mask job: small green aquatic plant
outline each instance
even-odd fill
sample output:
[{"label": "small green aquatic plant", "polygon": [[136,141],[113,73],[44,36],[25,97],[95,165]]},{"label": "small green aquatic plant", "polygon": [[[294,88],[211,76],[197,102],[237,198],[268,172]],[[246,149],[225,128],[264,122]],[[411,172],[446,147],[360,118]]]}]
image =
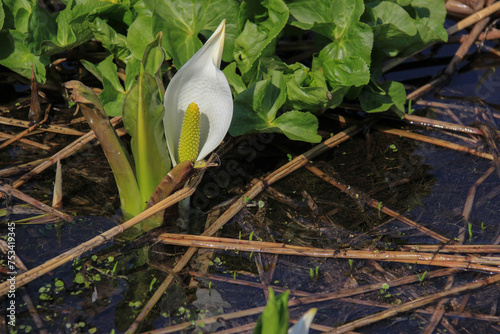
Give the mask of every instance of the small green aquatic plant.
[{"label": "small green aquatic plant", "polygon": [[289,317],[288,304],[289,292],[287,291],[282,293],[276,298],[273,289],[269,287],[269,292],[268,294],[269,298],[265,309],[258,319],[254,330],[254,334],[305,334],[309,333],[309,328],[313,320],[317,310],[313,308],[306,312],[296,324],[289,329]]}]

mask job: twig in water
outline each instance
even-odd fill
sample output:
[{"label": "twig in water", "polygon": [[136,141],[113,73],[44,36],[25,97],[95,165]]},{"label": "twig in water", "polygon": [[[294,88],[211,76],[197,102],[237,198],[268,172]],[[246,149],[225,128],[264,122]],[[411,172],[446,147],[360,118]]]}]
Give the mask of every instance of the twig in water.
[{"label": "twig in water", "polygon": [[73,217],[54,208],[39,201],[7,184],[3,184],[5,185],[0,185],[0,192],[11,195],[23,201],[32,205],[37,208],[57,217],[61,218],[70,223],[73,219]]}]

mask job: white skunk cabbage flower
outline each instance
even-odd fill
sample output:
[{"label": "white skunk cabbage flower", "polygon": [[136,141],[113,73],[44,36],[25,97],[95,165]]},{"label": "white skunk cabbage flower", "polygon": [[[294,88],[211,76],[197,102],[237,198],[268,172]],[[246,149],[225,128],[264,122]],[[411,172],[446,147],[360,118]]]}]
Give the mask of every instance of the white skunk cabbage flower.
[{"label": "white skunk cabbage flower", "polygon": [[[225,34],[225,21],[224,19],[214,33],[190,60],[184,64],[171,80],[165,92],[164,104],[165,108],[164,125],[167,143],[173,165],[186,160],[195,161],[202,160],[220,144],[227,132],[230,125],[233,113],[233,104],[231,91],[227,80],[223,72],[219,69],[223,50]],[[182,148],[179,157],[179,148],[180,144]]]},{"label": "white skunk cabbage flower", "polygon": [[316,314],[317,310],[316,308],[312,308],[305,313],[294,326],[289,329],[288,334],[308,334],[310,326]]}]

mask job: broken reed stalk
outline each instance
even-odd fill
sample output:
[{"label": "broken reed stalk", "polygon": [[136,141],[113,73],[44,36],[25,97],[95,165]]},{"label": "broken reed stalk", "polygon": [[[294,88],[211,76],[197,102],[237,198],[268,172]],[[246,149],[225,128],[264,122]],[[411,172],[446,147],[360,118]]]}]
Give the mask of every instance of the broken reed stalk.
[{"label": "broken reed stalk", "polygon": [[[328,139],[324,142],[317,145],[308,151],[301,155],[296,157],[291,161],[281,167],[263,179],[259,180],[244,194],[234,203],[215,221],[213,225],[202,234],[209,237],[222,228],[222,226],[239,212],[247,203],[246,198],[251,200],[273,183],[295,171],[307,164],[310,160],[334,147],[350,138],[361,131],[360,125],[354,125]],[[172,270],[172,271],[163,282],[125,333],[135,333],[138,329],[140,324],[154,306],[164,294],[164,293],[173,281],[173,275],[181,271],[197,251],[197,247],[190,247],[179,260]],[[369,124],[373,123],[377,118],[371,117],[364,121]]]},{"label": "broken reed stalk", "polygon": [[22,192],[18,190],[7,184],[0,184],[0,192],[5,195],[13,196],[37,208],[54,216],[56,216],[68,222],[72,221],[74,217],[58,210],[54,208],[49,205],[45,204]]},{"label": "broken reed stalk", "polygon": [[500,274],[497,274],[486,279],[458,286],[445,291],[428,296],[418,298],[410,302],[394,307],[391,309],[374,314],[352,322],[338,327],[334,330],[327,332],[328,333],[345,333],[353,330],[397,315],[434,302],[442,298],[454,295],[455,294],[477,289],[500,281]]},{"label": "broken reed stalk", "polygon": [[[85,133],[74,129],[61,126],[52,125],[48,125],[45,127],[38,130],[49,132],[52,132],[61,134],[70,135],[81,136],[85,135]],[[27,121],[16,119],[9,118],[0,116],[0,124],[20,127],[24,128],[28,128],[31,126],[29,121]]]},{"label": "broken reed stalk", "polygon": [[[449,239],[415,222],[382,204],[381,202],[374,199],[365,194],[361,194],[358,192],[355,194],[362,198],[368,205],[408,225],[413,227],[423,233],[441,242],[448,242]],[[349,195],[351,195],[349,191],[350,187],[344,184],[339,183],[339,182],[323,172],[316,167],[309,165],[304,166],[315,175],[327,182],[336,187],[343,192],[345,192]]]},{"label": "broken reed stalk", "polygon": [[4,177],[20,173],[28,169],[31,169],[39,165],[45,161],[47,160],[47,158],[43,158],[43,159],[34,160],[27,163],[21,164],[14,166],[6,168],[0,170],[0,177]]},{"label": "broken reed stalk", "polygon": [[451,253],[500,253],[500,245],[402,245],[398,247],[402,250],[415,250],[421,252],[428,252]]},{"label": "broken reed stalk", "polygon": [[[410,131],[397,129],[382,125],[378,124],[373,124],[372,127],[374,129],[381,132],[395,135],[420,141],[443,147],[454,150],[467,153],[491,160],[494,160],[494,156],[492,154],[475,150],[468,147],[443,140],[419,134]],[[344,116],[332,114],[328,114],[329,118],[337,120],[340,122],[346,122],[357,125],[358,121]],[[456,129],[460,129],[460,126],[455,124]],[[469,132],[468,130],[463,132]]]},{"label": "broken reed stalk", "polygon": [[[106,242],[110,241],[114,237],[131,227],[159,212],[192,195],[204,174],[204,170],[201,170],[195,177],[185,188],[173,194],[152,207],[144,211],[140,214],[125,222],[98,235],[90,240],[79,245],[60,255],[55,257],[36,267],[26,272],[16,276],[15,285],[18,288],[51,271],[58,267],[79,257],[84,253]],[[10,283],[5,282],[0,284],[0,296],[4,295],[9,291]]]},{"label": "broken reed stalk", "polygon": [[[364,285],[363,286],[326,293],[324,292],[289,300],[287,305],[290,307],[333,300],[368,293],[382,289],[385,284],[389,284],[391,288],[414,283],[420,281],[419,275],[410,275],[405,277],[387,281]],[[264,310],[265,306],[240,311],[232,312],[194,321],[195,322],[188,322],[148,332],[149,334],[171,333],[187,329],[199,323],[210,324],[215,323],[221,320],[230,320],[260,314]],[[426,272],[426,280],[432,278],[446,276],[459,272],[459,270],[447,268],[430,271]]]},{"label": "broken reed stalk", "polygon": [[[37,148],[47,151],[51,150],[52,148],[51,146],[39,143],[25,138],[21,138],[20,140],[19,138],[19,142]],[[3,132],[0,132],[0,138],[5,138],[8,140],[14,138],[14,136]]]},{"label": "broken reed stalk", "polygon": [[408,131],[396,129],[381,125],[376,124],[371,127],[382,132],[395,135],[417,140],[428,143],[447,148],[458,151],[467,153],[487,159],[494,160],[494,158],[492,154],[475,150],[468,147],[439,139],[415,133]]},{"label": "broken reed stalk", "polygon": [[438,77],[427,84],[424,85],[407,95],[407,99],[417,99],[431,90],[440,86],[449,80],[450,80],[451,75],[455,72],[458,65],[463,59],[465,55],[473,44],[479,35],[483,30],[486,26],[489,21],[488,14],[486,17],[476,23],[465,42],[461,44],[459,48],[448,65],[443,74]]},{"label": "broken reed stalk", "polygon": [[47,121],[49,115],[49,111],[53,104],[49,104],[45,112],[45,117],[38,123],[36,123],[32,125],[25,130],[19,133],[0,145],[0,149],[2,149],[14,142],[21,139],[22,138],[26,135],[34,130],[38,127],[43,124]]},{"label": "broken reed stalk", "polygon": [[[460,21],[455,24],[447,29],[448,37],[456,33],[461,30],[466,28],[478,22],[483,19],[488,17],[500,9],[500,3],[498,2],[474,13]],[[407,57],[401,58],[396,58],[389,61],[382,67],[382,72],[384,73],[390,70],[403,62],[413,56],[419,53],[424,50],[418,50],[411,55]],[[469,40],[472,34],[470,33],[465,40]],[[407,97],[407,99],[415,99],[415,97]],[[477,35],[473,37],[475,40],[478,36]],[[429,45],[427,48],[431,47]]]},{"label": "broken reed stalk", "polygon": [[482,131],[474,127],[466,126],[462,124],[458,124],[437,120],[432,119],[415,115],[405,114],[403,118],[411,124],[416,124],[416,125],[432,127],[444,130],[449,130],[467,133],[470,134],[483,135]]},{"label": "broken reed stalk", "polygon": [[496,170],[495,166],[491,166],[471,187],[468,194],[464,207],[462,214],[462,215],[466,221],[468,221],[471,213],[473,204],[475,199],[476,189]]},{"label": "broken reed stalk", "polygon": [[[24,175],[13,183],[12,185],[14,188],[18,188],[27,182],[33,177],[37,175],[57,162],[58,156],[60,159],[64,159],[78,151],[79,149],[92,140],[95,139],[95,135],[93,131],[89,131],[89,132],[80,137],[76,140],[58,152],[53,155],[44,162],[39,165],[29,172]],[[114,127],[123,117],[119,116],[109,120]],[[5,195],[0,194],[0,200]]]},{"label": "broken reed stalk", "polygon": [[181,246],[214,249],[264,253],[287,255],[317,257],[343,259],[366,259],[384,261],[390,261],[457,268],[486,271],[500,273],[500,268],[491,266],[500,266],[500,258],[496,257],[482,257],[433,253],[396,251],[374,250],[325,249],[297,246],[280,243],[254,241],[228,238],[194,235],[164,233],[159,235],[156,239],[162,243]]},{"label": "broken reed stalk", "polygon": [[448,35],[452,35],[461,30],[466,28],[470,26],[491,15],[500,9],[500,2],[497,2],[480,10],[474,13],[460,21],[454,25],[448,28],[447,31]]}]

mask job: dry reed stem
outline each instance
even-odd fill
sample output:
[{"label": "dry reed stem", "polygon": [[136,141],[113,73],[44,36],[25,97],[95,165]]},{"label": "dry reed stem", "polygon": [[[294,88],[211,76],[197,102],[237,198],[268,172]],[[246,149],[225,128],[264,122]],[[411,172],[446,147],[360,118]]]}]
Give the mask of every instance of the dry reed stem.
[{"label": "dry reed stem", "polygon": [[[337,299],[366,293],[382,289],[384,284],[389,284],[390,287],[394,287],[414,283],[420,280],[418,275],[405,276],[405,277],[378,283],[369,284],[363,286],[326,293],[311,294],[310,296],[289,300],[288,305],[289,307],[334,300]],[[172,333],[178,331],[184,330],[199,323],[210,324],[214,323],[220,320],[230,320],[253,315],[261,313],[265,307],[263,306],[240,311],[233,312],[199,320],[192,322],[188,322],[148,332],[149,334]],[[445,276],[453,274],[459,271],[458,269],[449,269],[440,269],[432,271],[428,271],[426,275],[426,279]]]},{"label": "dry reed stem", "polygon": [[[419,134],[409,131],[405,130],[401,130],[378,124],[373,124],[372,128],[378,131],[391,134],[408,138],[432,144],[454,150],[467,153],[491,160],[494,160],[494,156],[492,154],[475,150],[468,147],[443,140]],[[338,120],[340,122],[346,122],[356,124],[359,122],[350,118],[338,115],[329,114],[328,117]]]},{"label": "dry reed stem", "polygon": [[497,2],[483,9],[476,12],[455,24],[447,29],[448,35],[452,35],[459,31],[468,27],[491,15],[500,9],[500,2]]},{"label": "dry reed stem", "polygon": [[[95,135],[93,131],[89,131],[89,132],[80,137],[76,140],[58,152],[53,155],[44,162],[39,165],[29,172],[24,175],[13,183],[12,185],[14,188],[18,188],[27,182],[33,177],[38,174],[42,172],[57,162],[58,156],[60,159],[64,159],[78,151],[79,149],[92,140],[95,139]],[[110,120],[111,124],[114,126],[120,121],[122,117],[118,116]],[[0,199],[3,198],[3,194],[0,194]]]},{"label": "dry reed stem", "polygon": [[[26,135],[34,130],[39,127],[47,121],[49,115],[49,111],[52,105],[53,104],[49,104],[46,109],[44,118],[38,123],[36,123],[30,126],[25,130],[19,133],[0,145],[0,149],[2,149],[14,142],[21,139]],[[40,109],[39,103],[38,105],[37,103],[38,109]],[[30,114],[31,112],[32,111],[30,107]]]},{"label": "dry reed stem", "polygon": [[62,170],[61,166],[60,159],[58,158],[56,166],[56,172],[54,186],[52,205],[54,209],[62,209],[63,205],[62,204],[63,193],[62,188]]},{"label": "dry reed stem", "polygon": [[9,185],[5,184],[0,186],[0,191],[5,195],[13,196],[37,208],[54,216],[56,216],[68,222],[72,221],[74,217],[58,210],[33,198],[30,196],[16,189]]},{"label": "dry reed stem", "polygon": [[[381,202],[374,199],[365,194],[362,194],[358,191],[357,193],[367,204],[376,209],[408,225],[413,227],[423,233],[439,241],[448,243],[449,239],[429,229],[424,227],[417,223],[403,216],[397,212],[381,204]],[[345,192],[350,195],[346,190],[349,188],[348,186],[340,183],[339,182],[323,172],[316,167],[309,165],[305,167],[315,175],[319,177],[323,180],[331,184],[336,187],[343,192]]]},{"label": "dry reed stem", "polygon": [[471,187],[468,194],[464,207],[462,214],[462,215],[467,222],[469,220],[473,205],[477,188],[496,170],[495,166],[491,166]]},{"label": "dry reed stem", "polygon": [[428,296],[418,298],[410,302],[394,307],[391,309],[374,314],[352,322],[338,327],[334,330],[327,332],[328,333],[345,333],[353,330],[397,315],[434,302],[442,298],[454,295],[455,294],[477,289],[500,281],[500,274],[497,274],[486,279],[458,286],[445,291]]},{"label": "dry reed stem", "polygon": [[[476,23],[465,42],[461,44],[461,45],[455,54],[442,75],[433,80],[429,83],[417,89],[411,93],[407,95],[407,99],[416,99],[427,93],[431,90],[440,86],[450,79],[450,76],[455,72],[458,65],[463,59],[466,54],[474,42],[481,32],[486,26],[489,21],[489,17],[486,17]],[[470,16],[470,18],[474,16],[481,11],[480,11]],[[498,2],[496,5],[499,6]],[[487,7],[489,8],[493,6]]]},{"label": "dry reed stem", "polygon": [[[331,148],[345,141],[361,131],[360,125],[354,125],[330,138],[324,142],[319,144],[303,154],[295,158],[263,179],[258,181],[243,195],[234,203],[215,221],[213,225],[202,234],[208,236],[212,235],[219,230],[222,226],[239,212],[246,204],[245,198],[251,199],[255,198],[258,194],[270,185],[307,164],[313,158],[325,152]],[[195,247],[190,247],[181,258],[172,270],[172,274],[168,275],[160,286],[125,333],[135,333],[138,329],[139,325],[159,299],[163,296],[165,290],[169,287],[173,280],[173,275],[181,271],[198,249]],[[373,122],[377,118],[370,118],[365,122]]]},{"label": "dry reed stem", "polygon": [[421,252],[433,252],[448,253],[452,252],[459,253],[500,253],[500,245],[403,245],[398,247],[402,250],[415,250]]},{"label": "dry reed stem", "polygon": [[476,128],[463,125],[464,124],[458,124],[442,121],[431,119],[424,117],[409,114],[405,114],[404,117],[405,120],[409,121],[410,124],[415,124],[423,126],[433,127],[445,130],[449,130],[467,133],[472,134],[483,135],[482,131]]},{"label": "dry reed stem", "polygon": [[[81,136],[86,133],[73,129],[65,127],[53,125],[47,125],[47,128],[39,128],[39,130],[47,132],[51,132],[69,135]],[[31,126],[29,121],[14,119],[0,116],[0,124],[20,127],[24,128],[28,128]]]},{"label": "dry reed stem", "polygon": [[463,59],[480,34],[484,29],[488,23],[490,19],[489,17],[486,17],[476,23],[475,24],[468,37],[460,46],[445,70],[444,73],[449,76],[455,72],[458,65]]},{"label": "dry reed stem", "polygon": [[432,144],[443,147],[462,152],[465,152],[477,156],[491,160],[495,159],[492,154],[475,150],[462,145],[460,145],[439,139],[426,136],[408,131],[396,129],[391,128],[386,126],[376,124],[371,127],[382,132],[404,137],[413,139]]},{"label": "dry reed stem", "polygon": [[[22,138],[18,141],[24,144],[32,146],[47,151],[52,149],[52,147],[44,144],[41,144],[37,142],[28,139]],[[0,132],[0,138],[6,138],[9,140],[13,138],[14,138],[14,136],[3,132]]]},{"label": "dry reed stem", "polygon": [[[189,184],[187,187],[173,194],[155,205],[129,220],[115,227],[110,229],[66,252],[49,260],[42,264],[28,271],[17,276],[15,286],[18,288],[30,282],[44,274],[58,267],[79,257],[84,253],[110,240],[117,235],[155,214],[173,205],[183,199],[192,195],[200,181],[204,171],[201,171]],[[9,289],[9,282],[0,283],[0,296],[5,295]]]},{"label": "dry reed stem", "polygon": [[433,253],[375,250],[324,249],[290,245],[282,243],[265,242],[197,235],[162,233],[156,239],[162,243],[182,246],[215,249],[265,253],[287,255],[331,258],[354,259],[366,259],[384,261],[391,261],[457,268],[481,270],[500,273],[500,268],[484,266],[484,265],[495,266],[500,266],[500,258],[496,257],[482,257]]},{"label": "dry reed stem", "polygon": [[[499,39],[500,37],[500,30],[496,29],[491,29],[491,30],[487,32],[483,32],[479,35],[477,39],[480,40],[492,40]],[[469,36],[467,33],[466,35],[454,36],[450,36],[447,43],[451,44],[454,43],[463,43]],[[483,48],[487,47],[483,44]]]},{"label": "dry reed stem", "polygon": [[12,167],[5,168],[1,170],[0,171],[0,177],[4,177],[19,173],[26,170],[26,169],[30,169],[35,167],[47,160],[47,158],[43,158],[26,163],[17,165]]}]

